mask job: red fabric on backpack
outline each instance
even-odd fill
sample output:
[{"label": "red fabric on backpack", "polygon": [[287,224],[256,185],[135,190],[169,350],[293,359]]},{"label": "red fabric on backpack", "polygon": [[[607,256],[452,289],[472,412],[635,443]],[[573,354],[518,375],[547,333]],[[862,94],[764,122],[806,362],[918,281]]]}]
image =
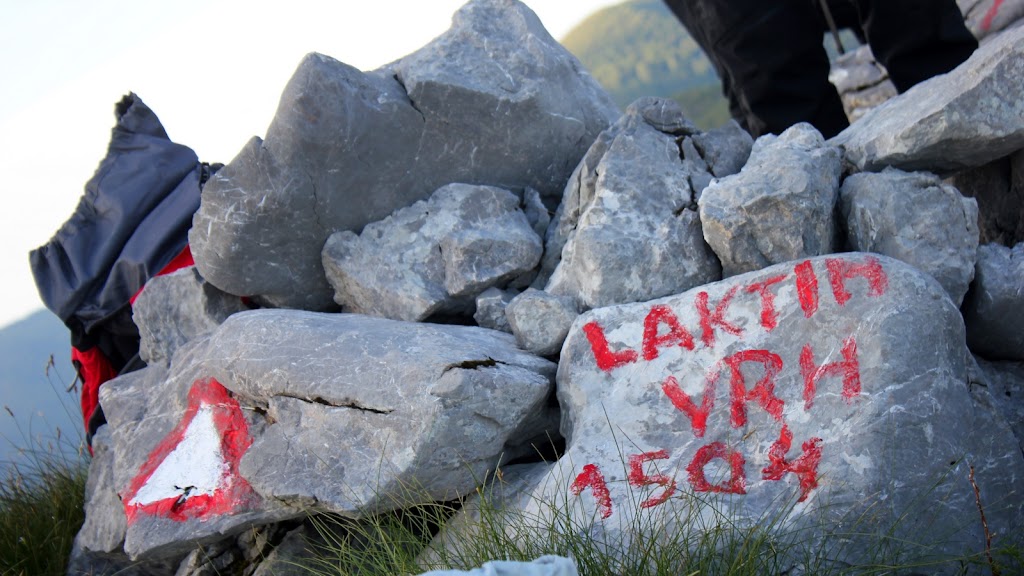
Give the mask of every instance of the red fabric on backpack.
[{"label": "red fabric on backpack", "polygon": [[83,351],[72,346],[72,362],[75,367],[82,382],[81,401],[85,430],[89,431],[89,422],[98,404],[98,392],[100,385],[118,375],[107,358],[97,346]]}]

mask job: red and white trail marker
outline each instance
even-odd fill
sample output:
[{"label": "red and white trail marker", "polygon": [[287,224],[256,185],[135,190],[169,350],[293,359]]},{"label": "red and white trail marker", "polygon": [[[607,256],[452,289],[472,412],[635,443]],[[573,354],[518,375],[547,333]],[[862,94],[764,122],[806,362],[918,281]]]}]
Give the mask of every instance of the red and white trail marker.
[{"label": "red and white trail marker", "polygon": [[179,521],[229,513],[253,503],[258,497],[238,471],[239,461],[252,442],[246,421],[237,402],[219,382],[212,378],[195,381],[188,395],[188,405],[182,420],[153,450],[122,496],[128,522],[132,524],[141,514]]}]

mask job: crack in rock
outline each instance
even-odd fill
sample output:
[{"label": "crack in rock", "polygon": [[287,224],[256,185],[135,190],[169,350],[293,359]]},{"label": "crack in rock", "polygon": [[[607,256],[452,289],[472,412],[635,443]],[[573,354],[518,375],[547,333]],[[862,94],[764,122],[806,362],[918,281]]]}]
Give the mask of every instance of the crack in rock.
[{"label": "crack in rock", "polygon": [[309,403],[322,405],[333,408],[350,408],[380,414],[390,414],[396,410],[393,408],[378,408],[365,406],[353,400],[341,402],[328,400],[320,396],[315,396],[311,397],[288,394],[278,394],[279,397],[289,398]]}]

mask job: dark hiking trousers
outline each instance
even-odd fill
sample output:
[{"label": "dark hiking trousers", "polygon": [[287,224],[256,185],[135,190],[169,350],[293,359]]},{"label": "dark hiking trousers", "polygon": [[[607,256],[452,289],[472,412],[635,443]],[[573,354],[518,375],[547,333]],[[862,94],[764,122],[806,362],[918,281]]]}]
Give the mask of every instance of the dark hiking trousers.
[{"label": "dark hiking trousers", "polygon": [[[767,133],[779,133],[797,122],[811,122],[827,139],[849,126],[839,96],[828,80],[829,62],[823,47],[823,35],[826,25],[818,0],[664,0],[707,54],[722,80],[724,93],[729,100],[731,114],[755,137]],[[839,27],[852,27],[868,41],[877,60],[886,67],[897,89],[902,92],[921,81],[954,68],[968,58],[977,47],[977,42],[963,23],[963,17],[954,0],[828,0]]]}]

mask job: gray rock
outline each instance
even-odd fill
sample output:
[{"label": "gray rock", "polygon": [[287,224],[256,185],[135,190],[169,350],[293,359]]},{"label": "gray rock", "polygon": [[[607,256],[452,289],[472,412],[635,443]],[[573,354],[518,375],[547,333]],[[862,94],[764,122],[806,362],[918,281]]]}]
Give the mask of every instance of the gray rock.
[{"label": "gray rock", "polygon": [[[957,557],[986,548],[970,475],[974,469],[994,545],[1019,543],[1019,526],[1024,525],[1024,457],[1005,423],[990,426],[993,411],[973,400],[969,391],[964,330],[956,308],[933,279],[900,262],[881,256],[853,253],[782,264],[659,300],[592,310],[577,319],[562,350],[557,383],[567,452],[530,493],[520,515],[550,529],[550,503],[571,518],[559,522],[602,542],[619,542],[635,525],[658,526],[695,539],[727,518],[730,527],[743,530],[782,528],[805,545],[778,559],[782,570],[806,560],[803,550],[811,550],[822,567],[860,565],[880,550],[879,536],[891,538],[880,546],[908,546],[900,562]],[[937,572],[953,572],[959,565],[934,567]]]},{"label": "gray rock", "polygon": [[578,572],[574,561],[565,557],[550,555],[545,555],[531,562],[507,561],[493,561],[484,563],[481,567],[465,571],[459,570],[436,570],[423,573],[419,576],[577,576]]},{"label": "gray rock", "polygon": [[132,306],[132,316],[140,335],[140,357],[148,364],[168,362],[176,349],[189,340],[207,334],[231,314],[248,309],[239,297],[227,294],[205,282],[193,266],[167,275],[155,277],[148,281]]},{"label": "gray rock", "polygon": [[964,16],[965,23],[977,39],[983,39],[1004,29],[1020,21],[1024,16],[1024,1],[1020,0],[956,0]]},{"label": "gray rock", "polygon": [[729,120],[725,125],[704,133],[696,134],[692,137],[694,144],[713,175],[719,179],[740,172],[749,157],[753,144],[751,136],[734,120]]},{"label": "gray rock", "polygon": [[532,523],[525,522],[517,513],[528,505],[530,497],[538,482],[551,471],[553,464],[546,462],[504,466],[484,482],[478,492],[466,499],[461,509],[445,523],[437,534],[417,558],[417,565],[427,569],[452,568],[470,569],[465,560],[475,556],[472,551],[479,541],[490,537],[486,534],[498,530],[514,536],[520,546],[529,546],[533,543],[523,539],[531,537]]},{"label": "gray rock", "polygon": [[674,136],[658,131],[645,120],[645,110],[654,109],[660,125],[665,125],[668,112],[673,110],[680,124],[686,121],[676,103],[648,97],[634,102],[616,124],[598,138],[581,163],[568,186],[546,242],[544,269],[553,270],[544,290],[550,294],[573,297],[583,309],[625,302],[640,301],[675,293],[717,279],[719,275],[718,263],[703,239],[691,183],[691,174],[680,160],[680,150]]},{"label": "gray rock", "polygon": [[411,321],[420,321],[436,313],[459,313],[471,310],[475,297],[490,287],[503,287],[512,279],[533,269],[540,261],[543,245],[519,207],[519,199],[510,192],[495,187],[451,184],[437,190],[429,199],[400,210],[384,220],[368,225],[359,236],[346,230],[331,235],[323,249],[323,263],[329,281],[336,291],[335,299],[346,311]]},{"label": "gray rock", "polygon": [[87,551],[108,553],[120,551],[124,540],[127,526],[123,508],[114,487],[113,478],[113,463],[114,455],[112,451],[109,426],[101,426],[93,437],[91,446],[93,453],[89,468],[84,507],[86,518],[75,540],[75,545]]},{"label": "gray rock", "polygon": [[508,323],[520,348],[541,356],[553,356],[558,354],[573,322],[580,315],[571,297],[553,295],[531,288],[518,295],[510,301],[505,311]]},{"label": "gray rock", "polygon": [[285,90],[264,142],[256,137],[208,183],[189,238],[198,267],[206,280],[229,293],[260,297],[271,305],[322,310],[332,309],[332,291],[323,276],[320,252],[329,235],[342,229],[355,231],[425,197],[451,181],[494,185],[517,190],[530,186],[549,198],[557,194],[592,140],[618,116],[613,102],[579,63],[546,32],[537,18],[523,3],[507,0],[473,0],[456,13],[451,29],[417,52],[375,72],[364,73],[323,55],[307,55]]},{"label": "gray rock", "polygon": [[946,172],[985,164],[1024,147],[1024,100],[1019,95],[1024,92],[1024,26],[1005,33],[979,48],[969,59],[954,70],[921,83],[872,111],[831,140],[829,144],[843,147],[847,160],[861,170],[876,171],[890,165],[907,171],[922,170]]},{"label": "gray rock", "polygon": [[866,44],[841,56],[833,62],[829,77],[830,82],[834,85],[839,93],[847,116],[851,123],[857,121],[869,111],[897,95],[897,90],[889,78],[887,70],[876,61],[870,47]]},{"label": "gray rock", "polygon": [[851,250],[882,254],[905,262],[929,274],[941,284],[955,304],[959,306],[973,278],[979,240],[977,204],[974,199],[964,197],[952,186],[944,183],[936,176],[926,173],[909,173],[894,169],[887,169],[880,173],[858,173],[847,178],[840,189],[840,203],[847,230],[847,237]]},{"label": "gray rock", "polygon": [[980,244],[996,243],[1011,246],[1024,241],[1024,150],[1007,157],[1001,158],[983,166],[959,172],[948,179],[963,195],[973,197],[978,202]]},{"label": "gray rock", "polygon": [[308,576],[311,571],[304,566],[311,563],[312,555],[308,541],[315,537],[306,526],[300,526],[287,534],[281,542],[264,558],[259,563],[252,576]]},{"label": "gray rock", "polygon": [[975,280],[962,308],[967,330],[967,342],[973,352],[991,360],[1024,360],[1024,258],[1024,242],[1011,248],[989,243],[978,248]]},{"label": "gray rock", "polygon": [[977,362],[981,373],[980,384],[987,390],[999,412],[1006,421],[1017,439],[1021,449],[1024,453],[1024,362],[992,362],[976,357]]},{"label": "gray rock", "polygon": [[808,124],[798,124],[778,136],[766,135],[758,139],[746,164],[740,173],[717,181],[705,190],[699,202],[704,238],[721,260],[724,276],[730,276],[766,267],[777,263],[834,252],[836,231],[834,211],[837,202],[841,167],[839,150],[825,144],[819,133]]},{"label": "gray rock", "polygon": [[211,378],[210,370],[195,358],[207,344],[202,337],[182,346],[168,368],[156,364],[105,383],[100,391],[100,401],[110,427],[114,458],[113,485],[120,499],[121,513],[127,520],[124,550],[133,561],[169,559],[189,553],[197,546],[218,543],[251,527],[301,515],[302,511],[266,499],[255,493],[239,472],[238,459],[263,428],[263,419],[252,409],[245,409]]},{"label": "gray rock", "polygon": [[512,333],[505,311],[508,304],[516,296],[516,292],[500,290],[496,288],[490,288],[476,297],[476,310],[474,314],[474,319],[480,327]]},{"label": "gray rock", "polygon": [[212,545],[196,548],[185,557],[178,566],[175,576],[217,576],[232,572],[231,568],[240,560],[240,553],[226,542]]},{"label": "gray rock", "polygon": [[292,311],[259,310],[233,315],[213,334],[200,360],[218,381],[255,406],[264,406],[269,424],[241,458],[240,473],[263,498],[355,516],[401,507],[412,499],[445,500],[471,491],[501,456],[512,459],[523,440],[546,432],[533,426],[544,420],[555,365],[516,348],[511,335],[475,327],[416,324],[348,314],[321,314]]}]

